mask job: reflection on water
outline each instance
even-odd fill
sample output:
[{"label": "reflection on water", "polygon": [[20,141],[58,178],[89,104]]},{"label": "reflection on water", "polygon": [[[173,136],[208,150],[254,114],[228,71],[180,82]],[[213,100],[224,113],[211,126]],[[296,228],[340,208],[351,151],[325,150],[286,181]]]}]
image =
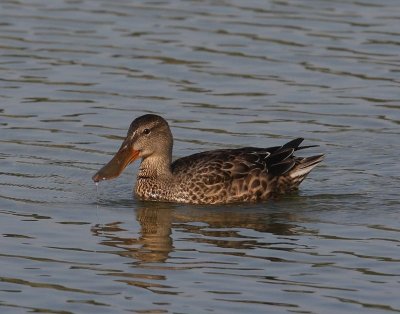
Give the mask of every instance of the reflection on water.
[{"label": "reflection on water", "polygon": [[[96,225],[92,230],[93,234],[102,238],[101,244],[119,249],[118,254],[122,256],[129,256],[144,263],[159,262],[165,262],[170,257],[170,253],[175,249],[171,235],[173,228],[188,235],[191,242],[209,244],[220,248],[251,249],[261,244],[254,238],[240,235],[240,230],[245,229],[287,236],[296,234],[302,228],[293,224],[278,222],[284,220],[289,221],[294,218],[292,213],[278,214],[273,213],[267,216],[261,212],[232,210],[209,208],[193,208],[189,210],[172,209],[169,205],[164,207],[156,205],[147,207],[139,206],[135,211],[137,220],[140,226],[137,239],[128,236],[127,238],[118,236],[119,232],[126,231],[119,222],[110,223],[105,225]],[[300,232],[305,233],[305,229]]]},{"label": "reflection on water", "polygon": [[[299,309],[296,296],[313,303],[326,298],[379,310],[389,309],[381,303],[370,303],[364,296],[358,282],[364,275],[372,280],[378,276],[389,289],[396,283],[388,276],[398,274],[387,262],[395,265],[400,260],[387,258],[388,251],[382,249],[379,256],[369,255],[370,249],[389,240],[400,241],[379,238],[380,227],[366,226],[352,222],[345,222],[341,225],[327,221],[319,221],[319,217],[324,215],[319,203],[308,200],[309,210],[296,212],[290,208],[297,205],[290,201],[273,205],[275,210],[267,209],[263,206],[222,208],[177,206],[168,204],[139,203],[134,213],[136,224],[129,222],[116,222],[93,227],[92,231],[102,245],[113,249],[107,253],[115,254],[128,260],[129,268],[124,271],[107,272],[103,275],[112,277],[116,281],[160,295],[191,297],[194,283],[202,285],[207,281],[209,289],[204,293],[221,296],[212,300],[213,307],[220,307],[219,302],[240,303],[256,306],[272,306],[288,310],[292,308]],[[345,272],[356,282],[343,286],[345,279],[334,275]],[[249,283],[259,287],[257,291],[246,292],[242,289]],[[358,249],[353,246],[354,241],[361,243],[368,241],[368,245],[361,245]],[[337,243],[340,250],[330,250],[332,243]],[[370,261],[363,266],[358,263],[365,259]],[[379,267],[381,271],[373,271],[371,266]],[[191,282],[183,281],[187,276],[191,278]],[[207,309],[207,305],[202,304],[200,308]],[[177,275],[182,281],[175,281]]]},{"label": "reflection on water", "polygon": [[[117,281],[158,294],[178,295],[183,293],[176,290],[176,283],[173,279],[174,286],[169,284],[172,270],[191,271],[198,270],[216,276],[238,270],[266,272],[262,267],[242,267],[235,259],[245,256],[259,259],[263,262],[282,263],[292,262],[279,257],[266,255],[257,256],[250,253],[254,250],[263,249],[292,252],[297,246],[293,237],[299,234],[313,234],[313,232],[289,222],[297,216],[290,213],[273,213],[267,214],[259,208],[240,210],[234,207],[217,210],[211,207],[199,207],[183,208],[168,204],[162,204],[140,203],[135,212],[136,219],[139,229],[134,231],[130,223],[114,222],[95,226],[91,229],[94,236],[100,239],[100,244],[113,250],[107,252],[130,260],[131,269],[124,272],[115,271],[104,274],[113,277]],[[233,287],[229,288],[218,284],[213,287],[212,294],[227,295],[233,295],[242,294]],[[281,240],[277,242],[266,243],[261,234],[270,233],[276,236],[282,236]],[[178,242],[185,241],[193,244],[182,248]],[[203,261],[198,261],[194,256],[200,253],[204,255]],[[183,234],[177,239],[172,234],[177,232]],[[222,256],[216,260],[211,257],[216,254]],[[262,275],[260,279],[266,279],[271,277]],[[147,273],[146,269],[151,270],[151,274]],[[246,232],[255,233],[246,235]],[[138,273],[137,270],[145,271]]]},{"label": "reflection on water", "polygon": [[141,236],[139,240],[141,241],[142,245],[140,252],[136,257],[139,260],[146,262],[165,262],[173,248],[172,237],[171,239],[172,214],[170,209],[163,209],[139,208],[137,211],[137,219],[141,226],[140,232]]},{"label": "reflection on water", "polygon": [[[4,0],[0,4],[0,312],[93,313],[127,312],[150,313],[289,313],[387,313],[400,311],[397,293],[399,281],[399,161],[399,25],[400,7],[397,1],[288,0],[182,1],[76,0],[72,1]],[[90,178],[118,147],[131,121],[144,113],[159,113],[170,122],[175,141],[174,156],[178,157],[213,148],[249,146],[273,146],[302,135],[308,144],[322,145],[314,153],[326,153],[327,159],[303,184],[299,194],[262,204],[209,207],[198,207],[138,202],[131,197],[133,181],[138,165],[133,165],[117,180],[94,186]]]},{"label": "reflection on water", "polygon": [[111,223],[104,225],[96,225],[92,230],[94,235],[106,238],[100,242],[101,244],[117,248],[118,249],[127,250],[122,253],[118,252],[121,256],[130,256],[144,263],[159,262],[165,262],[173,248],[171,235],[172,217],[171,209],[166,208],[160,210],[157,208],[141,208],[137,210],[137,219],[140,225],[140,236],[136,239],[128,236],[128,238],[118,237],[118,232],[125,230],[119,226],[122,223]]}]

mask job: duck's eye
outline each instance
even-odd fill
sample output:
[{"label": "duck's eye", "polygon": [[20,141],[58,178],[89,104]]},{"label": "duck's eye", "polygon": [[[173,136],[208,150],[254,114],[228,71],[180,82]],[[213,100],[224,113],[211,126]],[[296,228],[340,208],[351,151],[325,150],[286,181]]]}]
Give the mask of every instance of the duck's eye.
[{"label": "duck's eye", "polygon": [[147,135],[150,133],[150,129],[147,129],[147,128],[143,130],[143,132],[146,136]]}]

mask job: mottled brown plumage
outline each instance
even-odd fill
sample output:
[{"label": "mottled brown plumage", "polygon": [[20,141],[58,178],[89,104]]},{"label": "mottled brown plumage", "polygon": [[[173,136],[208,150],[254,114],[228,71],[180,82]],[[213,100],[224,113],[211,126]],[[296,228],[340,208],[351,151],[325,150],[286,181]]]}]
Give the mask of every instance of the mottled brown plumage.
[{"label": "mottled brown plumage", "polygon": [[295,157],[293,152],[313,146],[299,146],[304,139],[298,138],[289,142],[282,146],[266,148],[259,148],[249,147],[237,149],[225,149],[202,152],[178,159],[172,163],[172,150],[173,138],[167,122],[160,116],[149,114],[135,119],[130,126],[127,136],[117,153],[110,162],[99,171],[92,179],[96,182],[117,177],[126,166],[138,158],[142,158],[134,193],[138,198],[146,200],[201,204],[211,204],[241,202],[254,202],[261,201],[296,190],[300,184],[311,170],[323,160],[323,154],[309,157]]}]

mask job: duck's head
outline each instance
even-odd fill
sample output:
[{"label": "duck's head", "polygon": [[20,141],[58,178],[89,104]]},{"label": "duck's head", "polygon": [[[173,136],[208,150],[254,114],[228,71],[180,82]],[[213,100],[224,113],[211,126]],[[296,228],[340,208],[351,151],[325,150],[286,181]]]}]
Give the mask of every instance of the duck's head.
[{"label": "duck's head", "polygon": [[102,180],[106,180],[118,177],[126,167],[135,160],[140,158],[144,159],[153,156],[164,158],[170,158],[172,151],[172,145],[173,141],[171,132],[167,122],[160,116],[152,114],[146,114],[135,119],[131,124],[126,137],[118,151],[112,159],[92,177],[93,181],[98,182]]}]

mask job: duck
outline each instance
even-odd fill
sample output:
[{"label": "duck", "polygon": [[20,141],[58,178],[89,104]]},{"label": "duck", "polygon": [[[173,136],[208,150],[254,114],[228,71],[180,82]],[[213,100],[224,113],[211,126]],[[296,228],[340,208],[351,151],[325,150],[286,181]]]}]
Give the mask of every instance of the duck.
[{"label": "duck", "polygon": [[297,138],[288,142],[283,145],[266,148],[250,147],[210,150],[197,153],[172,161],[173,136],[168,123],[163,117],[153,114],[146,114],[134,119],[128,130],[127,135],[114,157],[91,178],[95,182],[112,179],[118,177],[128,165],[141,158],[133,193],[139,200],[193,204],[222,204],[248,202],[259,202],[279,197],[297,190],[300,184],[315,166],[323,160],[325,154],[320,154],[308,157],[298,157],[293,154],[297,151],[315,146],[300,146],[304,139]]}]

